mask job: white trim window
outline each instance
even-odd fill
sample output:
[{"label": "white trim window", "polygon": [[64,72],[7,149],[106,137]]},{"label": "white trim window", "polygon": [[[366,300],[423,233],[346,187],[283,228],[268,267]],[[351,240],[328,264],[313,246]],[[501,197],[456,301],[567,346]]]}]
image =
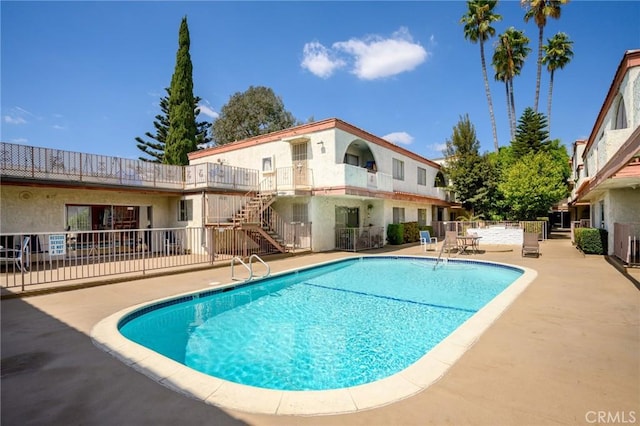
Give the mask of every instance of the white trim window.
[{"label": "white trim window", "polygon": [[405,209],[403,208],[397,207],[393,207],[393,224],[397,224],[405,222]]},{"label": "white trim window", "polygon": [[392,159],[393,173],[393,179],[400,180],[404,180],[404,162],[400,160],[394,158]]},{"label": "white trim window", "polygon": [[426,226],[427,224],[427,209],[417,209],[417,221],[419,226]]},{"label": "white trim window", "polygon": [[427,179],[426,178],[426,169],[419,167],[417,169],[417,184],[422,186],[426,186]]},{"label": "white trim window", "polygon": [[178,221],[182,221],[181,222],[193,220],[193,200],[189,199],[183,199],[178,201]]},{"label": "white trim window", "polygon": [[273,157],[266,157],[262,158],[262,171],[265,172],[273,172]]}]

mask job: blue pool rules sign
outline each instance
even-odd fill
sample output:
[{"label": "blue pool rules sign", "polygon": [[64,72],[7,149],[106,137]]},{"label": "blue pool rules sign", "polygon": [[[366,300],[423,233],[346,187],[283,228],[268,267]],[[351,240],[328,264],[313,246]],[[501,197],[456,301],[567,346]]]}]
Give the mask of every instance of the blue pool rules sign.
[{"label": "blue pool rules sign", "polygon": [[66,236],[63,234],[53,234],[49,236],[49,252],[51,256],[56,255],[66,255]]}]

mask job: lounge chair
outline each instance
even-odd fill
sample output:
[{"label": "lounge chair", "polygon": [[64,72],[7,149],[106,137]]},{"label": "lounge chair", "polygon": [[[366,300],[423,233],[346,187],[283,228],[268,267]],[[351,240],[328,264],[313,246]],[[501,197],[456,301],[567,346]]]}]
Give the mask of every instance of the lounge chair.
[{"label": "lounge chair", "polygon": [[29,245],[31,237],[29,236],[25,236],[21,245],[20,246],[16,245],[16,248],[12,249],[4,248],[0,249],[0,263],[14,263],[18,270],[23,270],[28,271],[30,262],[30,254]]},{"label": "lounge chair", "polygon": [[538,237],[538,233],[525,232],[523,238],[522,253],[522,257],[528,254],[534,254],[539,258],[540,252]]},{"label": "lounge chair", "polygon": [[427,246],[432,246],[434,251],[436,248],[436,244],[437,246],[438,241],[436,237],[432,237],[430,236],[430,232],[425,230],[426,231],[419,231],[420,235],[420,242],[423,247],[424,245],[424,251],[427,251]]},{"label": "lounge chair", "polygon": [[445,251],[450,252],[454,250],[457,252],[461,249],[458,243],[458,235],[457,231],[446,231],[442,250]]}]

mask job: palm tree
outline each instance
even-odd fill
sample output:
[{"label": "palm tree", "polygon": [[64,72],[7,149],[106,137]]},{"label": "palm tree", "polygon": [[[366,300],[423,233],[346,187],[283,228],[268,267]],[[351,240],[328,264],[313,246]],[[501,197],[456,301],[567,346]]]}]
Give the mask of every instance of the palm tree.
[{"label": "palm tree", "polygon": [[568,3],[569,0],[521,0],[521,4],[527,9],[524,18],[527,23],[532,17],[539,29],[538,42],[537,78],[534,105],[535,112],[538,112],[538,106],[541,76],[542,57],[543,49],[543,32],[547,22],[547,18],[552,18],[556,19],[560,18],[561,12],[561,5]]},{"label": "palm tree", "polygon": [[506,92],[506,100],[510,129],[511,140],[515,138],[516,119],[513,83],[514,77],[520,74],[527,56],[531,50],[528,46],[529,40],[523,32],[511,27],[500,35],[494,51],[492,64],[496,72],[494,79],[505,82]]},{"label": "palm tree", "polygon": [[573,55],[572,47],[573,41],[570,40],[567,34],[559,32],[550,39],[548,39],[548,44],[544,46],[545,54],[541,62],[546,65],[550,75],[550,80],[548,98],[548,109],[547,116],[549,133],[550,131],[552,98],[552,96],[555,70],[562,69],[570,62]]},{"label": "palm tree", "polygon": [[489,84],[486,68],[486,64],[484,52],[484,42],[495,34],[495,30],[490,24],[501,20],[502,16],[493,12],[498,0],[468,0],[467,5],[468,9],[465,15],[460,19],[460,23],[464,24],[464,37],[474,43],[479,43],[480,47],[481,62],[486,94],[488,102],[493,135],[495,152],[499,149],[497,132]]}]

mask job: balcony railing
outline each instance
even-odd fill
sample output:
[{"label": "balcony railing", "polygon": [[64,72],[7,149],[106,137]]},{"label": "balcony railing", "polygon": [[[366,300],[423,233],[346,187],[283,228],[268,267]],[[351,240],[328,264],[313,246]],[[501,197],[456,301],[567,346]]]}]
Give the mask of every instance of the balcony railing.
[{"label": "balcony railing", "polygon": [[370,249],[382,247],[385,241],[384,234],[384,227],[378,226],[371,226],[369,227],[354,228],[352,227],[345,227],[335,228],[335,246],[336,250],[351,251],[355,252]]},{"label": "balcony railing", "polygon": [[160,164],[124,158],[21,145],[2,142],[0,146],[0,174],[5,177],[59,181],[67,181],[149,188],[173,189],[205,188],[210,187],[241,190],[249,190],[258,184],[258,172],[254,170],[213,163],[183,166]]}]

